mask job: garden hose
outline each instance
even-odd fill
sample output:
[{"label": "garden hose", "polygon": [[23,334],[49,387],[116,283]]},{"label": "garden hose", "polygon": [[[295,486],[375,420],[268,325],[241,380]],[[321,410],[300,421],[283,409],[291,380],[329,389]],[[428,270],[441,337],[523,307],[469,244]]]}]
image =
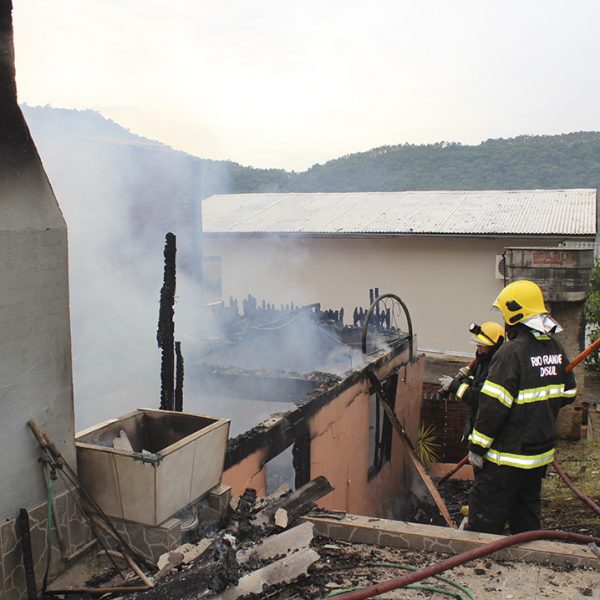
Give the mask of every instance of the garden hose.
[{"label": "garden hose", "polygon": [[[428,585],[416,584],[406,585],[406,589],[410,589],[426,591],[433,593],[440,593],[449,596],[458,600],[464,600],[464,597],[458,592],[446,589]],[[326,598],[334,597],[349,592],[366,589],[364,586],[354,586],[356,587],[337,590],[328,594]]]},{"label": "garden hose", "polygon": [[[464,600],[464,596],[457,592],[432,586],[417,584],[409,584],[406,589],[418,589],[447,594],[460,600]],[[455,581],[440,575],[434,575],[433,577],[438,580],[451,586],[456,588],[465,594],[469,600],[477,600],[475,594],[467,587]],[[367,563],[361,566],[381,568],[399,568],[415,572],[419,570],[416,566],[409,565],[398,563],[381,561],[371,563]],[[335,590],[325,597],[332,597],[353,591],[365,589],[364,586],[357,586],[352,588],[348,588],[343,590]],[[339,567],[331,570],[347,570],[354,567]]]},{"label": "garden hose", "polygon": [[533,541],[545,539],[550,540],[561,540],[587,544],[591,543],[600,544],[600,538],[563,531],[547,530],[533,530],[505,537],[500,537],[496,540],[448,558],[438,563],[423,568],[411,573],[370,586],[362,590],[358,590],[339,595],[345,600],[364,600],[426,579],[439,573],[511,546]]}]

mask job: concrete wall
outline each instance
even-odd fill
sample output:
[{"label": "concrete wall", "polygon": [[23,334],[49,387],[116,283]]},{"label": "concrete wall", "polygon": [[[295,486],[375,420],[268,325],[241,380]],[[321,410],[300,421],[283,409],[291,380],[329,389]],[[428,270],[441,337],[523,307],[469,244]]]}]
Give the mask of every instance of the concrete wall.
[{"label": "concrete wall", "polygon": [[52,437],[71,464],[75,462],[70,338],[67,239],[66,225],[20,110],[17,104],[14,73],[10,3],[3,0],[0,4],[0,452],[2,463],[0,474],[0,517],[2,521],[15,517],[19,507],[28,508],[39,504],[47,497],[38,458],[40,453],[34,438],[26,426],[27,420],[33,419]]},{"label": "concrete wall", "polygon": [[[2,460],[2,475],[0,479],[0,519],[12,518],[19,508],[39,503],[46,496],[38,458],[40,453],[34,438],[26,426],[27,419],[34,419],[58,444],[70,464],[74,466],[74,437],[68,297],[66,228],[53,222],[55,215],[44,215],[43,226],[26,219],[30,229],[15,223],[4,209],[6,196],[1,196],[0,205],[2,228],[0,235],[0,279],[3,288],[0,297],[0,404],[2,411],[0,445]],[[22,211],[18,211],[18,218],[23,217]]]},{"label": "concrete wall", "polygon": [[467,327],[470,322],[501,321],[501,315],[490,311],[491,304],[503,286],[503,280],[494,277],[496,255],[501,254],[506,246],[553,246],[558,242],[546,239],[525,240],[506,238],[499,239],[457,238],[355,238],[231,238],[204,236],[204,254],[221,256],[223,299],[227,302],[230,296],[241,300],[249,294],[277,305],[293,301],[302,305],[321,301],[323,308],[344,308],[348,323],[356,306],[368,307],[368,289],[378,287],[381,294],[390,292],[399,295],[408,306],[418,338],[418,348],[472,353]]}]

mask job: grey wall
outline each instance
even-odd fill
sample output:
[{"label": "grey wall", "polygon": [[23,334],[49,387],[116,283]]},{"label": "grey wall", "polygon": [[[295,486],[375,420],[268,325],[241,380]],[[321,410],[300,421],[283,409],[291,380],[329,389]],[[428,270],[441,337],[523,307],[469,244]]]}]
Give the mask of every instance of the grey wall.
[{"label": "grey wall", "polygon": [[36,442],[25,423],[32,418],[52,437],[71,464],[75,463],[69,310],[67,239],[66,225],[16,100],[12,46],[12,28],[10,20],[10,2],[0,0],[0,457],[0,519],[4,520],[15,516],[20,507],[32,507],[46,498]]}]

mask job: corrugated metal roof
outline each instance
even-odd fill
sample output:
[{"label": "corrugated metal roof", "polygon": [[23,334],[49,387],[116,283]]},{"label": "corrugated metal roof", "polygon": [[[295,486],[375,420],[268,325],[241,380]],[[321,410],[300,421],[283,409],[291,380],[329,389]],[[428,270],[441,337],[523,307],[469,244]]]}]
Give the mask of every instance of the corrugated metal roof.
[{"label": "corrugated metal roof", "polygon": [[276,193],[215,195],[203,201],[203,228],[206,233],[250,234],[361,235],[538,235],[593,236],[596,232],[596,189],[559,189],[551,190],[426,191],[338,193]]}]

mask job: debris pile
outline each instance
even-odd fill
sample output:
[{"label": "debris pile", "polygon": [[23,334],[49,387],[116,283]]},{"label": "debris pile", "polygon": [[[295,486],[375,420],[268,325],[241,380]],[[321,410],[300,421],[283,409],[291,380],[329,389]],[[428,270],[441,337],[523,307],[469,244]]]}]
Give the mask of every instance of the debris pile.
[{"label": "debris pile", "polygon": [[233,600],[255,594],[258,598],[266,588],[291,583],[306,575],[310,566],[317,562],[321,556],[310,546],[313,539],[313,524],[307,522],[298,524],[298,518],[316,507],[314,502],[333,490],[328,481],[320,476],[293,492],[286,486],[282,486],[269,496],[257,499],[255,490],[248,488],[240,498],[234,497],[230,503],[230,515],[221,529],[203,537],[194,543],[187,543],[161,556],[158,562],[158,571],[153,578],[154,586],[152,590],[134,596],[143,600],[212,597],[222,600]]}]

